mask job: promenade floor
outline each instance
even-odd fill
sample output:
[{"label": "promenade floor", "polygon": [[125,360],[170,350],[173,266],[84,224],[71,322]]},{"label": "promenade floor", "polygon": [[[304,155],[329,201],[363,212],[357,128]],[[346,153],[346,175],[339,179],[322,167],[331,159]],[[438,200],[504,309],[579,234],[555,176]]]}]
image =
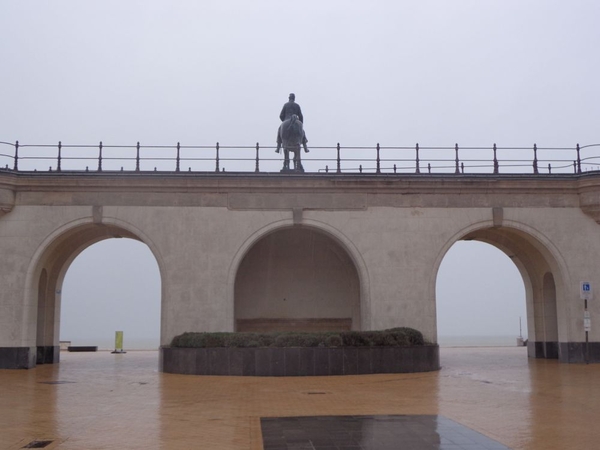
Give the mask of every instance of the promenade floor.
[{"label": "promenade floor", "polygon": [[[271,431],[274,423],[266,418],[308,416],[389,416],[406,415],[424,423],[430,419],[418,416],[438,417],[441,422],[461,426],[511,449],[563,450],[600,448],[600,365],[569,365],[550,360],[528,360],[524,348],[441,348],[442,370],[434,373],[291,378],[220,377],[165,374],[157,372],[158,353],[154,351],[131,351],[121,356],[108,353],[61,353],[61,364],[41,366],[31,370],[0,370],[0,450],[14,450],[34,445],[51,450],[136,449],[222,449],[263,450],[261,418]],[[459,448],[437,443],[430,448]]]}]

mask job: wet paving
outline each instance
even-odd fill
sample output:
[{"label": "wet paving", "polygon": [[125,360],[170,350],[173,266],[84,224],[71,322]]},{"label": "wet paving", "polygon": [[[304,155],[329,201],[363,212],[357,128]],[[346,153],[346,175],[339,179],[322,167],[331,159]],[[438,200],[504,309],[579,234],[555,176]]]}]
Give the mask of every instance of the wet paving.
[{"label": "wet paving", "polygon": [[[117,356],[108,352],[88,353],[61,353],[61,364],[20,371],[0,370],[0,450],[39,448],[67,450],[124,449],[240,449],[257,450],[279,448],[271,445],[267,426],[283,418],[331,421],[331,426],[319,427],[311,425],[305,429],[329,430],[329,437],[357,437],[357,429],[365,430],[364,439],[353,441],[366,448],[386,448],[364,446],[377,440],[398,445],[390,448],[421,450],[454,448],[487,449],[484,439],[514,450],[528,449],[555,450],[600,448],[600,428],[597,421],[600,408],[600,365],[564,365],[556,361],[527,359],[524,348],[442,348],[441,353],[443,370],[431,373],[282,378],[194,376],[158,373],[158,352],[133,352]],[[459,442],[461,433],[482,442]],[[336,420],[347,423],[347,430],[334,424]],[[296,437],[306,432],[297,427]]]},{"label": "wet paving", "polygon": [[330,416],[296,417],[261,419],[264,450],[395,450],[399,449],[422,450],[467,450],[476,448],[486,450],[511,450],[505,446],[475,431],[461,425],[442,416],[432,415],[378,415],[374,416]]}]

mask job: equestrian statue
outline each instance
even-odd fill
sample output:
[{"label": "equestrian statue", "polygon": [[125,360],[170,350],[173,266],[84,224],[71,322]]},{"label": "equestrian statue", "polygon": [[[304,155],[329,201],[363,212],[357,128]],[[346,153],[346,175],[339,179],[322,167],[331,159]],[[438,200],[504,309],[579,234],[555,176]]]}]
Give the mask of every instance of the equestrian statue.
[{"label": "equestrian statue", "polygon": [[[284,153],[284,164],[281,172],[304,172],[301,160],[301,151],[300,146],[304,147],[304,151],[308,153],[307,142],[306,136],[303,127],[303,116],[300,106],[295,101],[295,94],[291,93],[289,96],[289,101],[284,105],[280,114],[280,119],[282,122],[279,128],[277,136],[277,144],[276,153],[280,153],[282,146]],[[290,162],[289,153],[294,152],[293,163],[293,169],[290,169]]]}]

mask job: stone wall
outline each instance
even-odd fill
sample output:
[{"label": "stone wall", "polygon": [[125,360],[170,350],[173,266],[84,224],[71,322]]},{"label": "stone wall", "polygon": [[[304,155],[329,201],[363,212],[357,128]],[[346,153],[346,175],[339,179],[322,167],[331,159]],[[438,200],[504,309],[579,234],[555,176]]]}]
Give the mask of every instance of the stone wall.
[{"label": "stone wall", "polygon": [[161,348],[161,371],[169,373],[200,375],[257,376],[314,376],[425,372],[439,370],[439,348],[436,344],[425,346],[397,347],[295,348],[177,348],[165,347]]},{"label": "stone wall", "polygon": [[[135,238],[147,244],[158,262],[162,284],[161,345],[168,346],[174,336],[189,331],[234,331],[237,319],[304,319],[351,318],[353,329],[369,330],[408,326],[421,330],[428,341],[437,342],[435,289],[437,272],[447,250],[460,239],[475,239],[495,246],[510,256],[524,278],[531,356],[556,357],[566,361],[579,360],[570,344],[584,343],[583,306],[579,298],[579,284],[582,279],[600,287],[600,174],[515,176],[424,175],[420,176],[307,174],[300,176],[272,174],[118,174],[33,174],[0,172],[0,287],[0,348],[5,360],[31,367],[35,365],[38,347],[42,348],[43,361],[53,360],[53,352],[43,350],[59,346],[61,283],[71,262],[82,251],[99,240],[118,237]],[[290,254],[285,259],[281,254],[265,257],[264,249],[281,242]],[[297,258],[301,262],[300,279],[286,273]],[[600,327],[593,326],[589,334],[590,343],[600,343]],[[592,321],[600,316],[600,302],[589,302]],[[264,294],[253,291],[252,281]]]}]

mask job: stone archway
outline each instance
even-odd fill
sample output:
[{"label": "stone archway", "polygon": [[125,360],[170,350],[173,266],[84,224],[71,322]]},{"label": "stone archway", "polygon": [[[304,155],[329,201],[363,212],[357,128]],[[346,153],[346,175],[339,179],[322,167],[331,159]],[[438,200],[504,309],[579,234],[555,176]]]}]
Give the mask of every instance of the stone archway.
[{"label": "stone archway", "polygon": [[278,330],[301,331],[334,330],[361,330],[361,292],[358,272],[349,254],[336,240],[315,228],[295,226],[275,230],[255,242],[242,259],[235,278],[234,301],[235,329],[239,331],[265,331]]},{"label": "stone archway", "polygon": [[[564,285],[561,267],[553,252],[540,238],[535,236],[533,230],[525,230],[522,225],[516,224],[504,226],[486,226],[481,224],[457,235],[444,250],[443,255],[458,240],[471,240],[483,242],[492,245],[506,254],[513,262],[521,274],[525,288],[527,319],[527,325],[529,332],[528,353],[530,357],[555,359],[559,357],[559,343],[560,339],[559,320],[560,309],[558,305],[564,296]],[[436,276],[441,259],[439,259],[435,270]]]},{"label": "stone archway", "polygon": [[[35,259],[28,275],[28,300],[30,304],[37,305],[36,326],[33,330],[37,349],[37,364],[58,363],[59,358],[60,305],[61,301],[62,286],[67,270],[76,257],[85,249],[102,240],[114,238],[128,238],[146,243],[135,232],[115,224],[103,224],[85,223],[73,226],[49,238],[45,247]],[[160,264],[157,257],[157,262],[161,271]]]}]

